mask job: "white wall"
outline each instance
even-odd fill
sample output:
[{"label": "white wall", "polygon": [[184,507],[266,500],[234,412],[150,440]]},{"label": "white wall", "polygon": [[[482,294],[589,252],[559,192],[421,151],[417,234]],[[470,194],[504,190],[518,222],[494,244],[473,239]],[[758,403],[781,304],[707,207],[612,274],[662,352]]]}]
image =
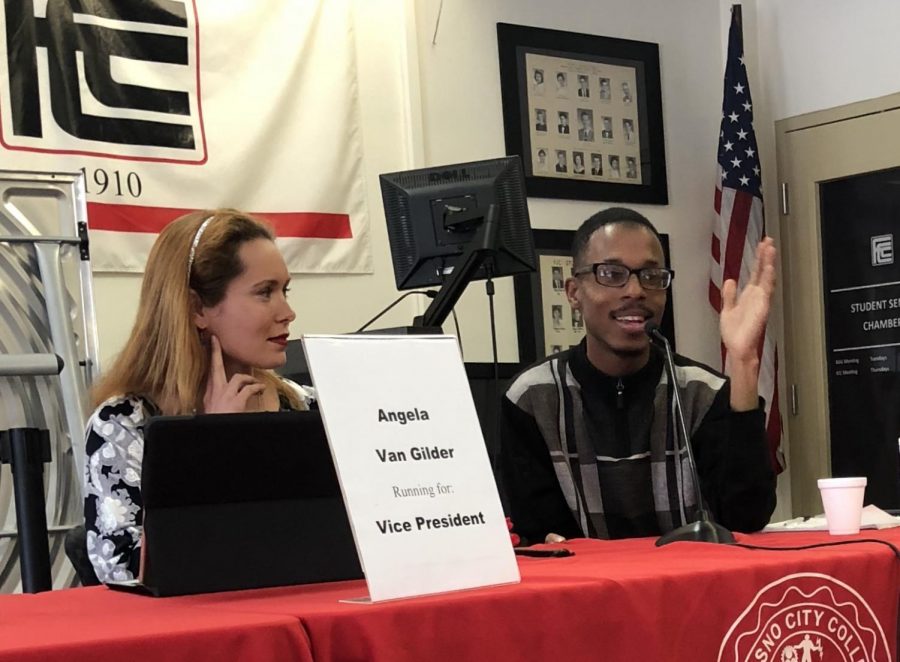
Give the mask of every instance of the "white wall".
[{"label": "white wall", "polygon": [[[503,22],[653,42],[660,46],[663,105],[670,202],[668,206],[633,205],[671,236],[675,280],[676,328],[679,350],[700,360],[716,364],[718,341],[716,324],[706,297],[722,73],[718,1],[712,0],[661,1],[657,0],[565,0],[551,3],[532,0],[450,0],[444,1],[435,45],[431,43],[440,2],[433,0],[419,0],[416,4],[426,164],[433,165],[504,155],[505,151],[500,94],[496,22]],[[470,360],[491,360],[484,288],[475,283],[459,306],[464,348]],[[592,213],[616,203],[564,201],[532,198],[528,203],[534,228],[574,229]],[[500,360],[517,360],[511,283],[498,284]]]},{"label": "white wall", "polygon": [[[900,61],[900,41],[896,38],[900,25],[900,4],[895,0],[868,0],[861,2],[837,0],[749,0],[744,3],[744,38],[754,103],[756,131],[761,153],[766,197],[766,214],[774,233],[778,234],[778,182],[775,161],[775,121],[794,116],[900,92],[900,76],[895,63]],[[723,52],[727,35],[730,0],[720,0]]]},{"label": "white wall", "polygon": [[759,41],[760,63],[772,115],[775,120],[894,93],[900,88],[897,64],[900,59],[900,4],[895,0],[756,0],[757,37]]}]

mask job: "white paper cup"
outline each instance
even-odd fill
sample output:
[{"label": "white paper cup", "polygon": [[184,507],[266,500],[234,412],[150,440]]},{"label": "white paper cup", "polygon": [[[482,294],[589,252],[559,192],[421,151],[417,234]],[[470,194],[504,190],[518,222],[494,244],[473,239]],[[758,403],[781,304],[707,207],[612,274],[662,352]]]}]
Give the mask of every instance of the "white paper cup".
[{"label": "white paper cup", "polygon": [[844,477],[840,478],[829,478],[819,479],[818,483],[830,535],[846,535],[858,533],[860,529],[865,489],[867,482],[867,477]]}]

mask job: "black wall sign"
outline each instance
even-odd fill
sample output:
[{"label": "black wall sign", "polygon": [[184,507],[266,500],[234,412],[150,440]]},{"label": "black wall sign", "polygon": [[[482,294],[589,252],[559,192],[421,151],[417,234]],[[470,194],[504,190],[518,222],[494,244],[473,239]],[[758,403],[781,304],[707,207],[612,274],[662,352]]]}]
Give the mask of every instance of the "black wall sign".
[{"label": "black wall sign", "polygon": [[868,476],[866,502],[885,508],[900,508],[900,465],[897,460],[900,440],[900,254],[900,168],[831,182],[821,186],[822,232],[832,471],[834,476]]}]

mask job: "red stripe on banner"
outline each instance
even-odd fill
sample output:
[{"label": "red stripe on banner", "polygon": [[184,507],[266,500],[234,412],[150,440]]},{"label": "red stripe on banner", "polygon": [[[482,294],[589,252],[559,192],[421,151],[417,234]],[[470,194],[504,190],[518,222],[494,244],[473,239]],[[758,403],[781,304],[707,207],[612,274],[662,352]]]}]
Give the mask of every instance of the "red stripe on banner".
[{"label": "red stripe on banner", "polygon": [[719,237],[714,234],[711,239],[711,252],[713,258],[716,263],[721,263],[721,247]]},{"label": "red stripe on banner", "polygon": [[714,209],[717,215],[721,214],[721,209],[722,191],[720,187],[716,187],[715,191],[714,202]]},{"label": "red stripe on banner", "polygon": [[[161,207],[152,207],[98,203],[88,203],[88,224],[90,229],[124,232],[159,233],[168,223],[181,216],[198,210]],[[252,212],[252,215],[267,221],[274,227],[277,237],[337,239],[352,239],[352,230],[348,214],[309,212]]]},{"label": "red stripe on banner", "polygon": [[[8,144],[0,134],[0,145],[9,150],[37,154],[70,155],[106,158],[124,161],[152,163],[165,163],[189,166],[196,166],[205,165],[209,157],[205,154],[199,160],[192,160],[139,156],[132,156],[109,152],[101,152],[71,149],[51,149],[31,147],[21,147]],[[206,143],[205,136],[202,142]]]},{"label": "red stripe on banner", "polygon": [[723,284],[727,279],[734,279],[737,283],[739,279],[750,212],[753,196],[741,191],[735,191],[731,214],[726,246],[722,280]]}]

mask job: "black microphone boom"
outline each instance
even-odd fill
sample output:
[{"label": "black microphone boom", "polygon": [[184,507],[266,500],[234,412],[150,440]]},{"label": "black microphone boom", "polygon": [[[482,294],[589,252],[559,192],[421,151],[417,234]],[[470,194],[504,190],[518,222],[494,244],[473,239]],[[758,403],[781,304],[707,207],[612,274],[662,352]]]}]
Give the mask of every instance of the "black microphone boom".
[{"label": "black microphone boom", "polygon": [[[714,521],[707,509],[702,493],[691,441],[687,431],[680,394],[680,389],[676,378],[674,360],[670,344],[660,330],[658,325],[651,320],[645,324],[645,331],[648,336],[662,344],[665,351],[666,365],[672,384],[678,428],[675,435],[676,442],[680,431],[688,456],[688,461],[698,503],[698,516],[696,521],[684,525],[662,535],[655,544],[659,546],[678,541],[688,541],[722,543],[729,544],[735,542],[733,534],[727,529]],[[676,443],[676,459],[680,446]]]}]

